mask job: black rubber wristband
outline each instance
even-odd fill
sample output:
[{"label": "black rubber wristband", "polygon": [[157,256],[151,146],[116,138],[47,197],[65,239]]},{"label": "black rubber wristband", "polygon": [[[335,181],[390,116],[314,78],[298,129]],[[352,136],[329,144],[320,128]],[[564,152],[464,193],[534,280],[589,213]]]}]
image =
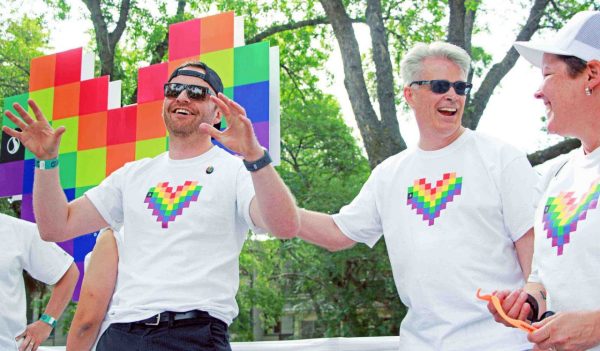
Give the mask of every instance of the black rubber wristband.
[{"label": "black rubber wristband", "polygon": [[243,162],[247,170],[251,172],[255,172],[263,168],[271,163],[272,161],[269,154],[267,150],[265,148],[264,153],[264,155],[260,158],[252,162],[249,162],[245,160],[243,160]]},{"label": "black rubber wristband", "polygon": [[538,322],[539,308],[537,300],[531,295],[529,293],[526,302],[530,305],[531,309],[531,312],[527,319],[528,319],[532,322]]}]

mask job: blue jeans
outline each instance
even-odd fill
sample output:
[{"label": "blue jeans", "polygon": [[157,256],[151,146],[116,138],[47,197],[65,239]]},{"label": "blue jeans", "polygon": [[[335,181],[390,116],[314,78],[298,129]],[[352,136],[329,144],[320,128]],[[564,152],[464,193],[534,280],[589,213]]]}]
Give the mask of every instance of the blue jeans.
[{"label": "blue jeans", "polygon": [[186,351],[231,351],[226,323],[210,316],[205,318],[164,322],[157,326],[150,326],[134,323],[114,323],[102,335],[97,346],[97,351],[161,351],[165,350]]}]

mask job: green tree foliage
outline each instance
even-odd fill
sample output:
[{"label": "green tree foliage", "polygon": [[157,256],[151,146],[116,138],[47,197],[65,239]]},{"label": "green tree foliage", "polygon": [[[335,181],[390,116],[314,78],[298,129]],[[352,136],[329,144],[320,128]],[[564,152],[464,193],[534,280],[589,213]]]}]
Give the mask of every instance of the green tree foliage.
[{"label": "green tree foliage", "polygon": [[31,59],[43,55],[44,50],[48,49],[48,42],[49,34],[45,27],[45,22],[42,16],[36,17],[25,16],[16,19],[9,16],[0,23],[0,78],[0,106],[3,106],[3,101],[5,97],[13,96],[27,91],[29,84],[29,77],[30,63]]}]

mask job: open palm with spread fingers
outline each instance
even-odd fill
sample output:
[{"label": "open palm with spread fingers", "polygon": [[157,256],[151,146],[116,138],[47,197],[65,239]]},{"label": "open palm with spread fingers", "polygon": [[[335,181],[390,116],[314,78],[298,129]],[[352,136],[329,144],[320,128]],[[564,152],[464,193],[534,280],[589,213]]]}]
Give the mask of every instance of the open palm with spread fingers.
[{"label": "open palm with spread fingers", "polygon": [[34,120],[23,107],[16,103],[13,106],[20,116],[20,118],[16,116],[10,111],[5,111],[5,114],[21,131],[6,126],[2,126],[2,130],[11,136],[18,138],[25,147],[41,160],[51,159],[57,157],[61,136],[65,131],[65,127],[60,127],[55,130],[50,125],[37,105],[33,100],[29,99],[28,102],[36,118]]},{"label": "open palm with spread fingers", "polygon": [[244,108],[221,93],[216,97],[211,95],[211,100],[217,105],[227,123],[227,128],[222,132],[211,126],[205,123],[201,124],[200,128],[229,149],[241,155],[248,160],[254,160],[260,158],[264,152],[257,140],[253,129],[251,120],[247,117]]}]

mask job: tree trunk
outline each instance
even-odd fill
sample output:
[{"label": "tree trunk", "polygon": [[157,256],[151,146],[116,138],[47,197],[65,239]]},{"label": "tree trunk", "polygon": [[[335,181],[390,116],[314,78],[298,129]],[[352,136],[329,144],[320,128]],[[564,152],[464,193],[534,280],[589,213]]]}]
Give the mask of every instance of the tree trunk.
[{"label": "tree trunk", "polygon": [[101,64],[101,76],[109,75],[113,77],[114,69],[115,49],[125,29],[130,7],[130,0],[122,0],[120,6],[119,17],[115,29],[109,33],[107,24],[102,12],[100,5],[100,0],[82,0],[90,12],[95,31],[95,36]]},{"label": "tree trunk", "polygon": [[[393,110],[388,106],[382,108],[387,113],[386,120],[379,120],[371,103],[364,77],[361,56],[351,20],[348,15],[341,0],[320,0],[330,21],[341,52],[345,76],[344,83],[349,95],[351,104],[365,147],[371,167],[375,166],[391,155],[395,154],[405,148],[405,144],[400,134],[396,120],[395,125],[389,125],[389,111]],[[379,31],[377,17],[382,17],[379,0],[369,1],[369,10],[371,18],[370,23],[375,29]],[[388,45],[380,39],[373,39],[376,45]],[[378,70],[383,70],[383,66],[379,66]],[[382,50],[379,54],[384,55]],[[376,13],[379,7],[379,14]],[[388,73],[378,72],[382,74]]]}]

